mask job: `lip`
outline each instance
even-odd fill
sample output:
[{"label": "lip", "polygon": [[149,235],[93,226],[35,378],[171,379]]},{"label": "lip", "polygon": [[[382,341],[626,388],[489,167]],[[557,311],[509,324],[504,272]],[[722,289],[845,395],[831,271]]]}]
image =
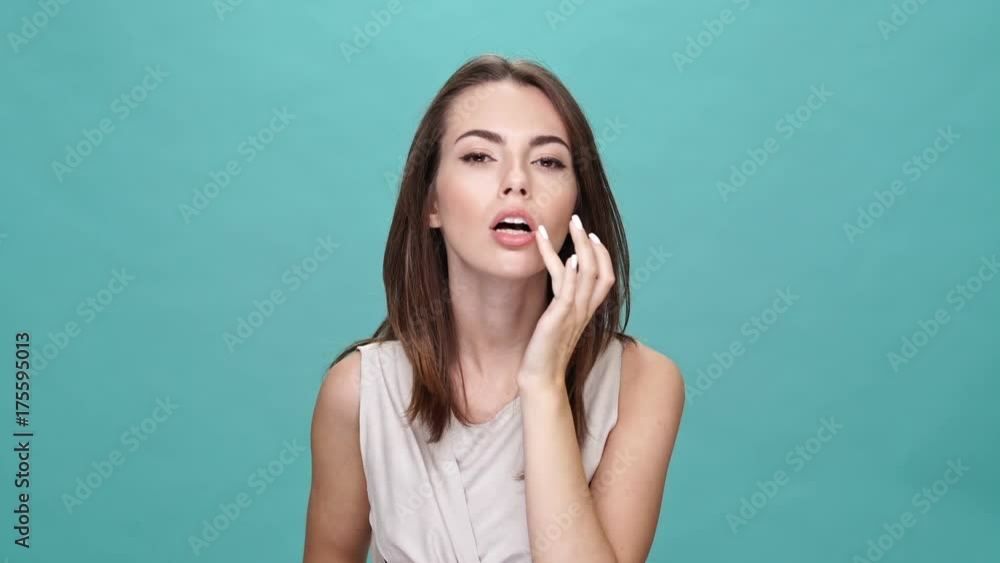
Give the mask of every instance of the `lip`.
[{"label": "lip", "polygon": [[513,249],[524,247],[533,243],[535,239],[535,233],[523,232],[515,233],[503,232],[492,229],[491,233],[495,241],[506,248]]},{"label": "lip", "polygon": [[[535,234],[537,230],[537,223],[533,217],[522,207],[513,206],[504,209],[499,212],[493,217],[490,227],[493,238],[502,246],[513,249],[523,247],[533,243],[535,239]],[[523,219],[528,225],[532,232],[520,232],[516,233],[502,232],[495,229],[496,225],[503,219],[509,217],[517,217]]]},{"label": "lip", "polygon": [[509,207],[502,210],[495,215],[491,221],[490,225],[490,229],[495,231],[496,225],[503,219],[507,217],[516,217],[521,218],[526,221],[532,233],[526,233],[532,236],[536,230],[537,232],[537,223],[530,213],[522,207]]}]

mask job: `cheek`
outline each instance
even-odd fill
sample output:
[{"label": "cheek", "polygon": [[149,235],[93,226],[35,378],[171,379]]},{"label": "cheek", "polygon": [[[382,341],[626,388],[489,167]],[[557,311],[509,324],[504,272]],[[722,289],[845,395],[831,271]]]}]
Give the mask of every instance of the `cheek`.
[{"label": "cheek", "polygon": [[443,166],[438,172],[434,182],[437,195],[439,208],[443,215],[447,216],[452,214],[451,210],[455,207],[462,196],[460,187],[462,184],[461,178],[451,169]]},{"label": "cheek", "polygon": [[574,176],[571,172],[557,175],[549,174],[537,178],[535,184],[535,192],[532,198],[539,214],[549,220],[557,219],[563,215],[568,219],[574,209],[577,198],[578,190]]},{"label": "cheek", "polygon": [[484,186],[484,180],[457,167],[450,167],[441,169],[435,182],[438,199],[438,207],[444,221],[450,224],[461,224],[472,221],[480,214],[482,209],[488,205],[488,187]]}]

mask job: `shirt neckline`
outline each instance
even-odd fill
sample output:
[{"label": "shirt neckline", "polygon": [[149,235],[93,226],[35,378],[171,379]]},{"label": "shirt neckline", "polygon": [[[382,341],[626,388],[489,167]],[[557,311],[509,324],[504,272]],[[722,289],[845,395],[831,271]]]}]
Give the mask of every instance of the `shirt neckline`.
[{"label": "shirt neckline", "polygon": [[508,414],[508,412],[520,405],[521,395],[518,393],[515,397],[503,406],[491,419],[482,422],[463,424],[454,413],[451,413],[452,420],[456,428],[461,429],[475,429],[482,428],[493,425]]}]

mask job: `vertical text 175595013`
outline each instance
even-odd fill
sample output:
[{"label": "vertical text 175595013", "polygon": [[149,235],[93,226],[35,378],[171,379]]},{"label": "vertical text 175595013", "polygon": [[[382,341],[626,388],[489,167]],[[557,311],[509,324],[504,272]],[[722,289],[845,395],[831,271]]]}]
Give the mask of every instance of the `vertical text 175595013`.
[{"label": "vertical text 175595013", "polygon": [[13,448],[17,462],[14,483],[17,493],[14,512],[17,521],[13,527],[18,536],[13,542],[20,547],[29,548],[30,532],[30,439],[34,433],[27,430],[30,414],[30,390],[31,340],[29,332],[22,332],[15,335],[15,408],[16,422],[22,431],[13,433],[17,445]]}]

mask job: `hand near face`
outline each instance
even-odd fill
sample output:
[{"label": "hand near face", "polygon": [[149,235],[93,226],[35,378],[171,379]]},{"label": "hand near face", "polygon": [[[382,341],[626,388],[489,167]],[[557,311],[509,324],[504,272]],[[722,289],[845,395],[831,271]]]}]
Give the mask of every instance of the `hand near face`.
[{"label": "hand near face", "polygon": [[607,296],[615,281],[611,258],[606,248],[594,234],[587,235],[578,216],[573,214],[569,231],[577,252],[563,264],[541,225],[536,233],[536,243],[552,279],[554,297],[538,322],[522,359],[517,381],[521,390],[529,392],[535,387],[551,387],[565,384],[565,372],[579,339],[594,313]]}]

